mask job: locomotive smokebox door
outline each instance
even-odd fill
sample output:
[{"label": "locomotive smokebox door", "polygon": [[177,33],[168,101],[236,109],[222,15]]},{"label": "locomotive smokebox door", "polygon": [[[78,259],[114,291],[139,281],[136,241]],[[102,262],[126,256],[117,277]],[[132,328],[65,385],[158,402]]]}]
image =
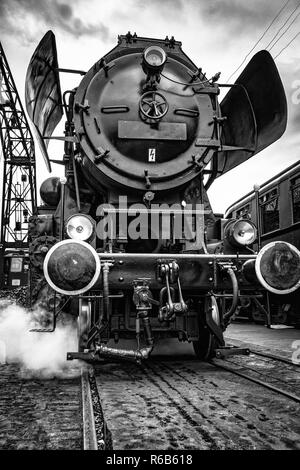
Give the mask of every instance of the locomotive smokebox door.
[{"label": "locomotive smokebox door", "polygon": [[[80,84],[75,95],[74,115],[75,129],[85,155],[83,165],[84,171],[91,175],[91,182],[96,186],[101,183],[143,191],[147,189],[164,191],[186,183],[195,177],[195,166],[191,158],[191,154],[196,154],[199,161],[205,156],[207,161],[213,156],[213,149],[199,145],[199,137],[204,143],[212,141],[214,130],[214,118],[219,109],[216,100],[218,89],[217,85],[212,83],[193,87],[184,85],[198,69],[182,51],[179,42],[174,42],[174,48],[169,48],[164,41],[139,38],[131,46],[122,36],[119,45],[90,69]],[[201,76],[196,80],[200,84]]]}]

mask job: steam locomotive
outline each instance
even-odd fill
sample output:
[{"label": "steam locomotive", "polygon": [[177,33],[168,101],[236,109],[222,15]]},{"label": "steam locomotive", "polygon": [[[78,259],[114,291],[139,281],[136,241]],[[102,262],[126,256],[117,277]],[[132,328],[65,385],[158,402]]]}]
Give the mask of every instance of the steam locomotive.
[{"label": "steam locomotive", "polygon": [[[119,36],[116,46],[87,71],[59,69],[54,35],[50,30],[40,42],[29,64],[26,80],[26,106],[48,169],[53,161],[65,165],[65,178],[47,178],[39,191],[44,202],[30,222],[31,304],[41,306],[53,315],[53,330],[57,316],[63,309],[78,318],[78,351],[70,352],[68,358],[121,358],[139,361],[148,358],[158,339],[171,338],[193,342],[196,355],[201,359],[210,358],[225,345],[223,334],[242,297],[248,297],[254,285],[258,293],[268,289],[280,295],[295,290],[300,286],[300,253],[293,245],[283,242],[267,245],[258,253],[253,250],[258,228],[248,219],[222,219],[213,213],[206,191],[215,179],[254,155],[280,138],[286,128],[287,108],[283,87],[276,67],[269,53],[263,50],[255,55],[233,85],[219,84],[219,72],[210,78],[191,61],[174,38],[154,39],[129,34]],[[61,93],[59,74],[65,72],[84,75],[77,88]],[[47,149],[50,138],[64,141],[63,160],[50,160]],[[136,349],[118,349],[114,344],[121,338],[136,338]],[[52,136],[64,113],[66,119],[64,136]],[[230,90],[220,104],[218,98],[222,86]]]}]

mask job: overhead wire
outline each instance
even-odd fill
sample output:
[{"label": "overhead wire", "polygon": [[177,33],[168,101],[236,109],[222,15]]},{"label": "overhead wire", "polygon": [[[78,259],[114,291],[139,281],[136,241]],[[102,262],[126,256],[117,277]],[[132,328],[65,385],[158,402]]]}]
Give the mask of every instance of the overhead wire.
[{"label": "overhead wire", "polygon": [[[270,48],[269,47],[276,38],[280,32],[288,22],[292,16],[300,6],[300,2],[299,1],[297,5],[294,9],[283,24],[277,31],[270,41],[269,42],[265,48],[266,49]],[[270,49],[271,50],[276,42],[281,38],[277,38],[279,39],[274,43]],[[294,19],[292,23],[291,24],[296,20]],[[296,17],[297,18],[298,14]],[[288,28],[289,29],[290,25]]]},{"label": "overhead wire", "polygon": [[283,51],[287,49],[292,42],[300,35],[300,32],[298,32],[288,43],[285,47],[283,47],[280,51],[274,58],[275,59],[279,57]]},{"label": "overhead wire", "polygon": [[240,64],[229,77],[226,82],[227,83],[228,83],[232,76],[239,70],[246,60],[256,47],[259,43],[264,37],[271,27],[275,22],[280,15],[282,11],[283,11],[290,1],[291,0],[287,0],[283,6],[280,9],[263,33],[251,49],[244,58],[242,62]]},{"label": "overhead wire", "polygon": [[300,12],[299,12],[292,22],[291,22],[289,26],[282,34],[272,46],[269,50],[270,52],[273,48],[277,43],[287,32],[298,17],[300,14]]}]

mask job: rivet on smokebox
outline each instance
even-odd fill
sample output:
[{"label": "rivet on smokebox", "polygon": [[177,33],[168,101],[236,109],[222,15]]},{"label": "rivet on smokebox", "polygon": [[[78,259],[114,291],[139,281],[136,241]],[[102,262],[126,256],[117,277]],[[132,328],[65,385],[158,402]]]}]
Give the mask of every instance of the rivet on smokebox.
[{"label": "rivet on smokebox", "polygon": [[209,279],[209,282],[213,282],[213,278],[211,276]]},{"label": "rivet on smokebox", "polygon": [[121,276],[119,279],[120,282],[123,282],[124,280],[123,276],[122,278]]},{"label": "rivet on smokebox", "polygon": [[123,265],[124,262],[121,260],[119,260],[119,265]]}]

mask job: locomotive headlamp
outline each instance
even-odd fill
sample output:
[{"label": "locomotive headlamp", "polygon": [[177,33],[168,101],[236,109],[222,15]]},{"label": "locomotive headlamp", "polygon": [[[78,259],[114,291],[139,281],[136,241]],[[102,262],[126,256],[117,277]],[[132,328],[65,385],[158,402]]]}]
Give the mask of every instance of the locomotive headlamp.
[{"label": "locomotive headlamp", "polygon": [[77,214],[72,216],[67,220],[65,228],[67,236],[70,238],[83,241],[88,241],[92,239],[95,232],[95,226],[93,220],[88,216],[84,214]]},{"label": "locomotive headlamp", "polygon": [[167,56],[165,52],[161,47],[157,46],[151,46],[144,50],[143,58],[144,66],[146,66],[147,71],[150,72],[156,72],[161,71],[166,61],[167,57]]},{"label": "locomotive headlamp", "polygon": [[225,228],[225,236],[233,246],[247,246],[253,244],[256,239],[257,235],[257,231],[255,225],[250,221],[246,219],[241,219],[235,220],[229,222]]}]

